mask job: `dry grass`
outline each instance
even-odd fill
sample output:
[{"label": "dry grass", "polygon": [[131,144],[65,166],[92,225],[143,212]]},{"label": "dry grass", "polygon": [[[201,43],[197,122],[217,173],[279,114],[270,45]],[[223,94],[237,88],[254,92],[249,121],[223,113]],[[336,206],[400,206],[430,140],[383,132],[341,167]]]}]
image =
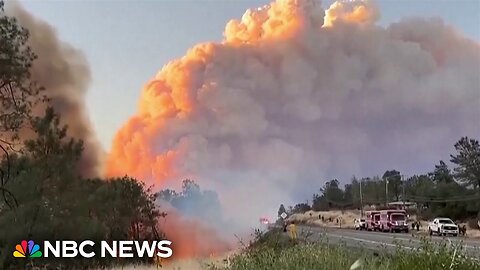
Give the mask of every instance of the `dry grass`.
[{"label": "dry grass", "polygon": [[[341,225],[336,222],[339,217],[342,221],[342,227],[353,228],[354,223],[354,219],[360,217],[360,211],[349,210],[344,212],[340,211],[308,211],[302,214],[294,214],[287,219],[289,221],[293,221],[310,225],[316,225],[328,227],[338,227]],[[323,216],[324,220],[323,223],[319,216]],[[331,218],[332,222],[329,222],[329,218]]]},{"label": "dry grass", "polygon": [[259,269],[292,270],[298,270],[313,269],[320,270],[343,269],[368,270],[428,270],[433,269],[466,270],[480,269],[480,265],[478,261],[467,258],[459,246],[449,245],[443,245],[439,246],[425,241],[422,246],[412,252],[399,247],[394,253],[376,253],[358,248],[349,248],[343,245],[328,245],[328,242],[320,242],[312,243],[301,241],[292,241],[284,234],[277,230],[260,235],[255,245],[250,247],[230,260],[227,265],[220,267],[210,267],[210,270],[255,270]]}]

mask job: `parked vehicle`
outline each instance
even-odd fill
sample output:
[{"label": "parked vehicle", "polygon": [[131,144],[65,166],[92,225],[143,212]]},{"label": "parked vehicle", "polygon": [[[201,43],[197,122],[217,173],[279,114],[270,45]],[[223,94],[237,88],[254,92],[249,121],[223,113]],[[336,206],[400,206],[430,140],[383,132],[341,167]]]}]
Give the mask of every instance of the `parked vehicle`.
[{"label": "parked vehicle", "polygon": [[447,235],[451,235],[456,236],[459,234],[459,230],[458,225],[455,224],[451,219],[447,218],[436,217],[433,221],[429,223],[428,227],[428,231],[430,235],[436,234],[440,236],[441,235],[445,236]]},{"label": "parked vehicle", "polygon": [[354,229],[357,230],[362,230],[366,229],[366,219],[362,218],[360,219],[355,219],[354,222]]},{"label": "parked vehicle", "polygon": [[373,220],[374,218],[373,225],[373,231],[380,231],[380,214],[375,214]]},{"label": "parked vehicle", "polygon": [[384,211],[380,211],[380,231],[398,232],[401,231],[408,233],[409,229],[407,221],[407,215],[405,210],[382,210]]},{"label": "parked vehicle", "polygon": [[375,229],[375,223],[374,216],[380,213],[380,211],[367,211],[366,214],[366,228],[369,232],[370,231]]}]

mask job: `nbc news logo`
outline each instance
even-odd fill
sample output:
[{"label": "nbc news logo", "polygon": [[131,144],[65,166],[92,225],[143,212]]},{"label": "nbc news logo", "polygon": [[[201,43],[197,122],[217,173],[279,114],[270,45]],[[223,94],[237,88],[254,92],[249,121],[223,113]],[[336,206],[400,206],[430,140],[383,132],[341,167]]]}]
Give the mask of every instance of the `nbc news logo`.
[{"label": "nbc news logo", "polygon": [[20,242],[22,243],[16,245],[15,250],[12,255],[17,258],[35,258],[42,257],[42,253],[38,244],[35,244],[34,241],[30,240],[28,241],[24,240]]},{"label": "nbc news logo", "polygon": [[[87,240],[78,243],[75,241],[55,241],[53,244],[48,241],[44,241],[44,253],[40,250],[40,246],[32,240],[23,240],[21,243],[16,245],[13,254],[14,258],[37,258],[42,257],[73,258],[79,256],[86,258],[91,258],[96,255],[93,249],[95,244],[93,241]],[[135,255],[139,257],[151,257],[170,258],[173,254],[171,247],[170,249],[171,242],[167,240],[163,240],[159,241],[113,241],[111,244],[105,241],[101,241],[100,247],[102,259],[108,255],[113,258],[119,257],[122,258],[133,258]]]}]

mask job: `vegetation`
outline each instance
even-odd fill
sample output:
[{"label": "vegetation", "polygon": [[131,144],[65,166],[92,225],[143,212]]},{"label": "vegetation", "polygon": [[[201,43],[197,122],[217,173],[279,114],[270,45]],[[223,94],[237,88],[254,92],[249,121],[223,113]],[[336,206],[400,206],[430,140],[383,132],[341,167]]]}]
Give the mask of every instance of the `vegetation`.
[{"label": "vegetation", "polygon": [[[184,181],[181,193],[167,189],[155,195],[140,182],[128,176],[110,179],[84,179],[77,167],[83,151],[83,142],[67,136],[67,126],[60,126],[60,117],[49,107],[42,116],[31,113],[37,103],[47,101],[42,94],[42,87],[31,80],[30,69],[36,57],[27,44],[29,36],[28,30],[20,26],[15,19],[6,15],[3,8],[4,3],[0,0],[0,227],[0,250],[9,251],[22,239],[48,240],[52,241],[68,239],[81,241],[87,239],[97,241],[162,239],[161,231],[157,226],[159,217],[166,217],[155,208],[155,199],[159,197],[185,213],[207,219],[219,219],[220,209],[217,194],[211,191],[201,191],[199,186],[190,180]],[[475,216],[479,213],[480,169],[480,149],[478,141],[464,137],[455,146],[456,154],[451,156],[451,162],[456,166],[452,173],[443,161],[436,165],[433,172],[425,175],[414,176],[402,181],[399,171],[389,170],[381,177],[354,179],[342,189],[337,179],[327,182],[313,198],[313,205],[302,203],[290,208],[290,212],[299,212],[311,209],[317,210],[355,208],[360,208],[360,182],[362,186],[363,204],[380,204],[387,201],[404,199],[417,202],[425,213],[448,215],[454,218],[465,218]],[[430,251],[429,255],[399,252],[392,257],[374,258],[365,251],[359,250],[352,251],[344,247],[333,247],[320,243],[316,244],[291,242],[279,232],[273,231],[258,236],[257,240],[232,259],[226,269],[345,269],[359,257],[365,258],[365,269],[441,269],[445,265],[454,265],[449,269],[473,269],[476,265],[462,257],[454,257],[451,248]],[[86,260],[79,258],[49,260],[45,258],[37,258],[34,266],[49,269],[74,269],[123,264],[125,261],[97,257]],[[13,260],[10,252],[1,252],[0,257],[0,269],[25,269],[34,268],[31,260]],[[279,209],[279,215],[286,211],[283,205]],[[388,198],[384,191],[388,179]],[[144,261],[133,258],[128,263]]]},{"label": "vegetation", "polygon": [[200,186],[192,180],[186,178],[182,183],[182,188],[181,192],[176,192],[175,190],[169,189],[162,190],[156,194],[156,197],[163,201],[170,203],[177,210],[184,215],[197,218],[202,220],[209,221],[213,220],[218,221],[222,220],[221,212],[222,213],[220,202],[216,192],[209,190],[201,190]]},{"label": "vegetation", "polygon": [[245,248],[244,252],[238,254],[229,259],[225,267],[210,266],[210,270],[241,270],[264,269],[294,270],[315,269],[348,269],[355,264],[359,267],[353,269],[374,270],[382,269],[389,270],[415,270],[440,269],[463,270],[478,269],[480,265],[478,261],[467,258],[458,247],[454,246],[441,245],[425,242],[423,246],[414,252],[405,250],[400,247],[393,253],[378,254],[362,248],[350,248],[344,245],[329,245],[325,242],[310,243],[304,240],[297,242],[292,241],[284,234],[277,230],[273,230],[263,234],[258,234],[255,241]]},{"label": "vegetation", "polygon": [[[0,1],[0,154],[0,260],[0,269],[31,269],[33,265],[50,269],[82,269],[88,266],[117,265],[123,262],[110,259],[97,257],[87,260],[78,258],[49,260],[45,258],[38,258],[34,260],[18,259],[14,260],[12,256],[13,247],[23,239],[33,239],[38,242],[45,240],[90,240],[97,241],[161,239],[161,234],[156,227],[158,218],[163,215],[154,207],[155,196],[140,182],[127,176],[113,179],[84,179],[78,166],[83,150],[83,142],[67,136],[67,126],[60,126],[60,117],[49,107],[43,115],[32,114],[37,103],[46,101],[41,94],[42,88],[30,79],[30,68],[36,56],[27,45],[29,34],[27,30],[18,25],[16,19],[6,15],[3,8],[4,2]],[[130,263],[143,261],[135,258],[128,261]]]},{"label": "vegetation", "polygon": [[[332,209],[342,210],[349,209],[359,209],[363,206],[375,206],[379,208],[386,207],[386,202],[399,201],[412,202],[417,204],[416,214],[428,219],[434,216],[448,216],[456,220],[476,219],[480,212],[480,148],[478,140],[463,137],[455,145],[456,153],[451,156],[451,161],[455,166],[452,172],[444,161],[440,161],[430,173],[404,178],[398,170],[387,170],[382,177],[377,176],[358,179],[354,176],[349,183],[342,187],[337,179],[327,181],[313,197],[312,209],[316,211],[324,211]],[[290,208],[290,213],[301,213],[309,210],[309,203],[300,203]]]}]

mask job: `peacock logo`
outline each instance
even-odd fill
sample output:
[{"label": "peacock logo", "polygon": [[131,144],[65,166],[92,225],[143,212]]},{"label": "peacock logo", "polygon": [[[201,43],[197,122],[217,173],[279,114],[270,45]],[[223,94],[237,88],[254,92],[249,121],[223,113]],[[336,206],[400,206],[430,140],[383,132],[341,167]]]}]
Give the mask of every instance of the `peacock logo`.
[{"label": "peacock logo", "polygon": [[20,242],[22,243],[16,245],[15,250],[12,255],[17,258],[35,258],[42,257],[42,252],[40,251],[40,247],[39,245],[34,243],[34,241],[30,240],[28,241],[24,240]]}]

